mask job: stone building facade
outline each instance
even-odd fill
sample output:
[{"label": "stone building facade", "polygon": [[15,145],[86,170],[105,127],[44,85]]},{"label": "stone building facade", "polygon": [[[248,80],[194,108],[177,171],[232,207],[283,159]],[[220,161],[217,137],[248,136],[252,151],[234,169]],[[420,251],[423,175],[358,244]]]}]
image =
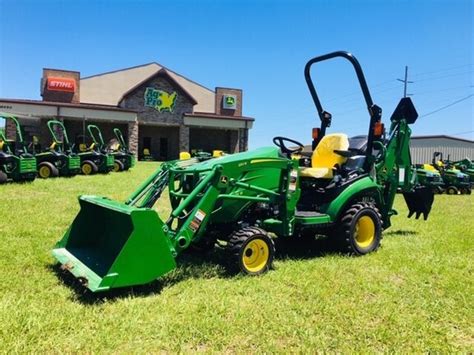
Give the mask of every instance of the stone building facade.
[{"label": "stone building facade", "polygon": [[[55,69],[44,69],[41,84],[42,101],[32,100],[0,99],[0,110],[19,115],[27,140],[31,140],[33,136],[38,137],[43,147],[50,145],[50,138],[46,123],[48,119],[58,119],[63,121],[68,131],[69,139],[75,143],[90,143],[86,126],[91,123],[100,127],[106,142],[114,138],[113,129],[119,128],[128,141],[130,150],[141,158],[146,150],[157,160],[177,159],[180,152],[223,150],[231,154],[248,149],[248,132],[252,127],[254,119],[243,116],[243,92],[239,89],[218,87],[213,91],[156,63],[149,64],[81,78],[79,72]],[[15,135],[13,128],[9,126],[6,133]]]}]

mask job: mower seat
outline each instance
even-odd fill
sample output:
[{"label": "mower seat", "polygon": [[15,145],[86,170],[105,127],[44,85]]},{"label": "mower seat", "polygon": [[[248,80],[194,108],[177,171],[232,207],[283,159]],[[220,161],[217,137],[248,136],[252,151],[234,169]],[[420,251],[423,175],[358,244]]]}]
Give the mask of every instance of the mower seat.
[{"label": "mower seat", "polygon": [[327,179],[333,178],[333,169],[336,164],[340,166],[346,162],[347,158],[341,156],[335,153],[334,150],[339,150],[346,151],[349,147],[349,142],[347,134],[328,134],[323,137],[313,152],[311,159],[312,167],[310,168],[302,168],[300,171],[300,176],[305,177]]}]

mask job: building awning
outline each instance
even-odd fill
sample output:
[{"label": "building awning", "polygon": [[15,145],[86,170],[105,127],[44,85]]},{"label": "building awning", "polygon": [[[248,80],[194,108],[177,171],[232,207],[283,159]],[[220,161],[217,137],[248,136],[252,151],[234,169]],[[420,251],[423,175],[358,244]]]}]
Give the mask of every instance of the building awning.
[{"label": "building awning", "polygon": [[0,99],[0,112],[4,112],[28,117],[43,117],[47,118],[51,117],[74,118],[79,119],[98,120],[128,122],[135,122],[137,119],[137,112],[107,105],[77,104],[54,102],[47,102],[35,100]]},{"label": "building awning", "polygon": [[196,112],[191,114],[184,114],[184,125],[192,127],[202,127],[220,129],[239,129],[244,128],[251,129],[253,125],[254,119],[249,117],[244,117],[226,116],[213,114],[203,113]]}]

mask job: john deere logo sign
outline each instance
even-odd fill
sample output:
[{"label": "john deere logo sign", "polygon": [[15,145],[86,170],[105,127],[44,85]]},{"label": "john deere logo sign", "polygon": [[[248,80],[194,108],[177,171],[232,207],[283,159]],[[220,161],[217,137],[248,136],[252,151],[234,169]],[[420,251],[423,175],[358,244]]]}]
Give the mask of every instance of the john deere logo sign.
[{"label": "john deere logo sign", "polygon": [[223,108],[226,109],[231,109],[235,110],[237,106],[237,99],[235,95],[224,95],[223,98]]},{"label": "john deere logo sign", "polygon": [[160,112],[168,111],[169,112],[173,112],[177,97],[178,96],[176,92],[173,92],[170,94],[164,91],[148,87],[145,92],[144,96],[145,100],[145,106],[154,108]]}]

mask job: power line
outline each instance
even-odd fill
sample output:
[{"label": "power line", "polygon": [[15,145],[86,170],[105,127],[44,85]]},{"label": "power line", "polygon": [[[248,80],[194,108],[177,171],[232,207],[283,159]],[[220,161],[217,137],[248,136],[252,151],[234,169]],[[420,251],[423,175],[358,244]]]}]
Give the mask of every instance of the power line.
[{"label": "power line", "polygon": [[472,130],[470,131],[460,132],[458,133],[451,134],[449,135],[456,136],[469,134],[474,132],[474,130]]},{"label": "power line", "polygon": [[419,116],[421,117],[425,117],[429,115],[431,115],[447,108],[457,104],[470,98],[474,96],[474,94],[471,94],[458,100],[449,104],[439,108],[426,114]]},{"label": "power line", "polygon": [[416,77],[423,76],[431,74],[437,74],[437,73],[449,71],[461,68],[473,66],[474,64],[470,63],[468,64],[460,65],[451,67],[443,68],[438,70],[425,72],[413,74],[412,73],[412,77]]},{"label": "power line", "polygon": [[429,81],[441,79],[449,77],[457,76],[472,73],[473,71],[474,70],[470,70],[470,71],[458,73],[455,73],[441,76],[430,78],[420,79],[416,81],[419,82]]}]

